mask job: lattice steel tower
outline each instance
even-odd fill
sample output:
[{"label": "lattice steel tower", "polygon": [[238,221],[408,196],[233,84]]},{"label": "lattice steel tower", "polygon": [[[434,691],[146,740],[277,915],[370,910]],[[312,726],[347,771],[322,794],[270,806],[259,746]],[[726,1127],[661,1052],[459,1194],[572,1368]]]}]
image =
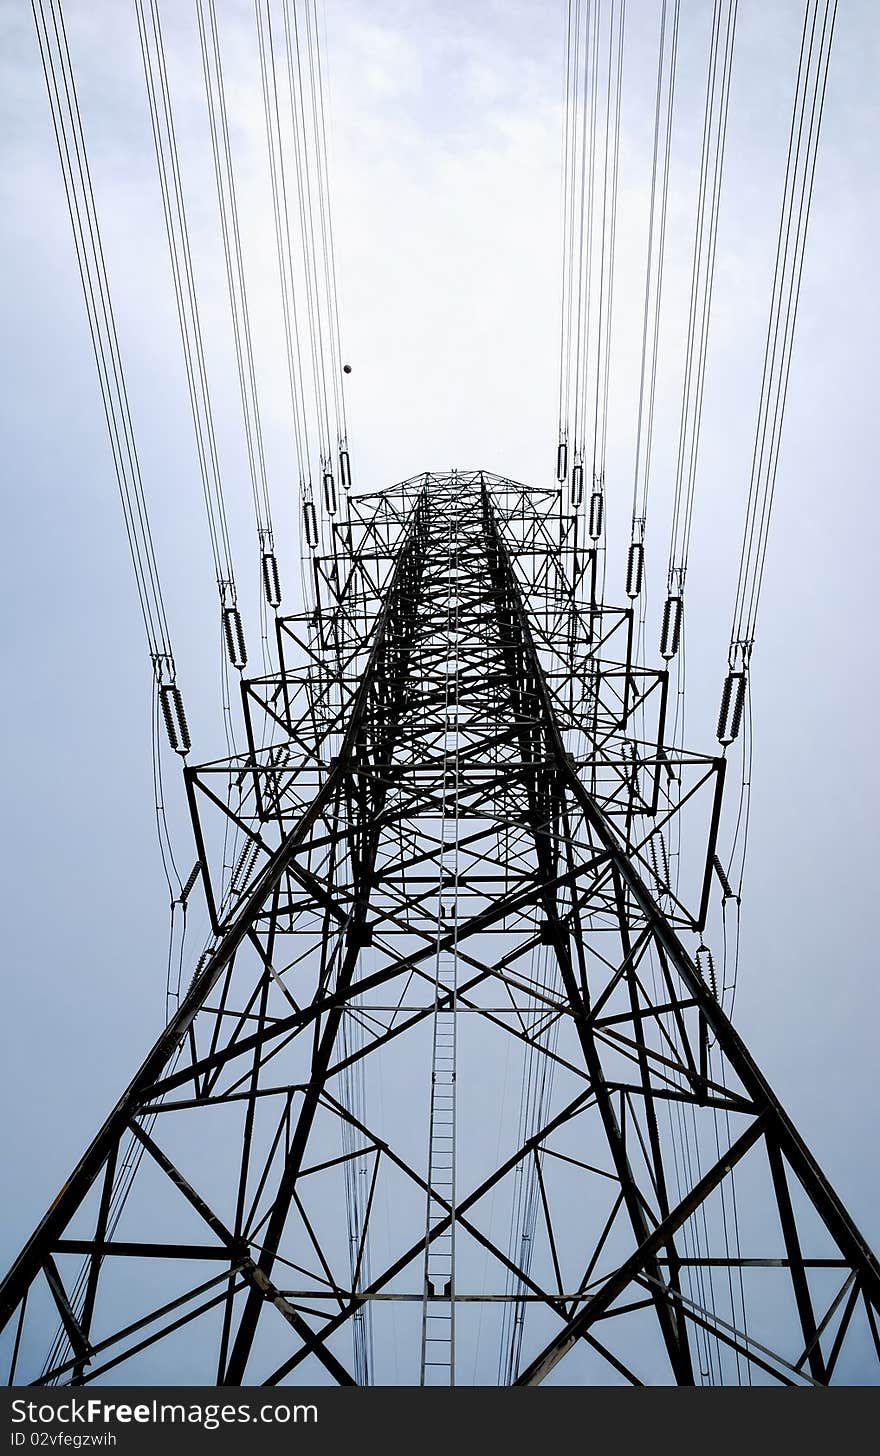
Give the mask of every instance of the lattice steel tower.
[{"label": "lattice steel tower", "polygon": [[[720,1007],[702,937],[713,878],[725,759],[669,749],[665,673],[635,664],[633,612],[598,600],[598,546],[553,490],[531,490],[487,473],[420,475],[384,492],[350,498],[314,559],[316,611],[277,621],[279,673],[243,685],[248,752],[185,771],[199,866],[214,933],[179,1007],[8,1275],[1,1296],[13,1381],[452,1383],[868,1382],[878,1379],[880,1268]],[[223,841],[236,840],[233,874],[222,877]]]}]

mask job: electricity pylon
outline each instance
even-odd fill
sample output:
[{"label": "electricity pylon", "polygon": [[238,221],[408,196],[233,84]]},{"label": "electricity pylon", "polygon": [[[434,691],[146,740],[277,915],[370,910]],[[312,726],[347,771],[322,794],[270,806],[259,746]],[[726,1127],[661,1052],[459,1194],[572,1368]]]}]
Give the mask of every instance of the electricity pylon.
[{"label": "electricity pylon", "polygon": [[[315,610],[277,623],[280,672],[243,685],[249,749],[239,757],[185,770],[211,938],[177,1010],[5,1279],[1,1301],[13,1381],[455,1383],[874,1382],[880,1369],[878,1264],[719,1005],[703,936],[713,879],[725,760],[669,747],[665,674],[633,662],[633,612],[598,601],[598,545],[552,491],[531,490],[490,474],[451,472],[350,499],[314,559]],[[231,875],[221,871],[230,836],[237,841]]]}]

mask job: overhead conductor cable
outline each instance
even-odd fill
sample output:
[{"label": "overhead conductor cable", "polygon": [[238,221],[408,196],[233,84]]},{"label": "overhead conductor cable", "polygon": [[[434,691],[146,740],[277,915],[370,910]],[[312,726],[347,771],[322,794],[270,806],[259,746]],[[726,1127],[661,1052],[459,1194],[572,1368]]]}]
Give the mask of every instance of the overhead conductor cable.
[{"label": "overhead conductor cable", "polygon": [[768,540],[816,164],[837,4],[837,0],[809,0],[805,17],[790,134],[761,387],[728,660],[728,673],[723,689],[718,725],[718,740],[725,746],[737,737],[742,719]]},{"label": "overhead conductor cable", "polygon": [[572,510],[579,511],[583,498],[583,477],[586,452],[586,424],[590,366],[590,338],[592,319],[592,299],[595,173],[597,121],[600,0],[587,0],[583,73],[583,98],[580,145],[581,149],[578,246],[578,280],[574,355],[574,466],[572,478]]},{"label": "overhead conductor cable", "polygon": [[295,282],[296,273],[288,196],[288,169],[286,164],[275,54],[275,44],[270,0],[255,0],[255,14],[259,51],[265,127],[284,333],[291,422],[297,464],[302,517],[301,552],[303,599],[307,603],[310,593],[316,601],[318,593],[317,571],[313,564],[311,573],[306,571],[305,558],[318,547],[318,526],[315,510],[310,457],[310,434],[304,387],[304,375],[301,351],[299,315]]},{"label": "overhead conductor cable", "polygon": [[703,128],[696,222],[694,240],[685,363],[667,577],[667,597],[662,617],[661,654],[667,661],[677,654],[681,638],[685,584],[692,524],[711,313],[737,9],[737,0],[715,0],[713,15]]},{"label": "overhead conductor cable", "polygon": [[281,604],[281,586],[274,538],[247,293],[219,38],[214,0],[196,0],[196,5],[207,107],[210,125],[215,178],[222,233],[230,311],[232,322],[243,419],[260,557],[261,582],[265,601],[275,611]]},{"label": "overhead conductor cable", "polygon": [[[644,546],[651,461],[656,384],[659,348],[660,308],[662,293],[671,146],[679,28],[680,0],[674,0],[669,18],[667,2],[662,0],[655,108],[651,188],[642,335],[641,362],[633,491],[631,538],[627,569],[627,594],[632,598],[639,596],[642,589]],[[662,154],[660,150],[661,129],[664,133]],[[659,191],[659,220],[657,215]]]},{"label": "overhead conductor cable", "polygon": [[[190,751],[191,739],[176,671],[130,409],[75,80],[60,0],[31,0],[90,333],[138,598],[144,623],[156,694],[153,717],[154,730],[160,711],[172,749],[184,759]],[[176,909],[181,908],[185,923],[186,901],[193,884],[192,874],[184,887],[175,863],[165,812],[158,742],[154,733],[153,754],[155,804],[161,856],[171,898],[171,919],[168,962],[169,985],[176,930]],[[113,1237],[138,1160],[130,1142],[119,1161],[112,1160],[107,1173],[115,1179],[107,1222],[107,1238]],[[89,1276],[94,1262],[85,1259],[70,1289],[70,1305],[87,1326],[95,1291]],[[46,1357],[44,1375],[72,1346],[63,1320]],[[185,950],[180,936],[179,958]]]},{"label": "overhead conductor cable", "polygon": [[236,588],[204,352],[171,101],[157,0],[135,0],[135,5],[163,207],[194,430],[221,611],[222,632],[229,662],[237,670],[243,670],[247,659]]},{"label": "overhead conductor cable", "polygon": [[339,298],[336,269],[324,92],[324,77],[316,0],[306,0],[306,26],[308,38],[310,83],[322,243],[324,282],[328,313],[328,329],[331,357],[331,369],[336,417],[339,468],[341,484],[346,491],[351,486],[351,469],[342,361]]},{"label": "overhead conductor cable", "polygon": [[569,424],[568,420],[571,368],[571,288],[574,240],[574,203],[575,127],[577,111],[578,43],[580,16],[580,0],[568,0],[564,81],[562,180],[562,218],[561,312],[556,477],[561,486],[566,481],[568,473]]},{"label": "overhead conductor cable", "polygon": [[596,350],[596,371],[592,474],[592,489],[589,518],[589,536],[595,541],[602,536],[604,521],[604,499],[609,397],[614,274],[618,189],[621,109],[625,23],[625,0],[616,5],[612,0],[609,24],[605,120],[600,277]]},{"label": "overhead conductor cable", "polygon": [[79,106],[78,96],[60,3],[56,0],[31,0],[75,246],[84,299],[127,538],[159,703],[172,749],[184,757],[190,751],[191,739],[176,671],[133,426]]}]

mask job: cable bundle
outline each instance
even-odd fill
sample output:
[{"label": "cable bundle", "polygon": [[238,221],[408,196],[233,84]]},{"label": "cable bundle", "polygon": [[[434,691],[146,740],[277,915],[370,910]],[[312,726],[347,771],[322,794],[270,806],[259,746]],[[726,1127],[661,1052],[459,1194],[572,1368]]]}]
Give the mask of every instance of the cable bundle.
[{"label": "cable bundle", "polygon": [[[320,519],[332,520],[337,513],[336,471],[344,492],[352,486],[341,356],[339,309],[330,191],[324,78],[316,1],[255,0],[263,99],[294,437],[298,461],[307,553],[317,550],[321,540]],[[320,576],[313,570],[316,604],[320,594]],[[311,379],[307,387],[306,374],[309,364]],[[337,541],[331,532],[331,550]]]},{"label": "cable bundle", "polygon": [[[807,0],[789,142],[753,454],[728,659],[729,672],[723,698],[730,700],[737,672],[747,677],[754,640],[758,605],[763,578],[806,243],[822,115],[824,104],[837,0]],[[742,708],[735,720],[720,722],[735,738],[742,715]]]},{"label": "cable bundle", "polygon": [[214,168],[243,419],[265,599],[270,607],[277,610],[282,596],[275,547],[247,293],[219,38],[214,0],[196,0],[196,4],[206,100],[210,125]]},{"label": "cable bundle", "polygon": [[716,0],[714,7],[702,139],[696,223],[694,241],[685,364],[667,578],[668,595],[664,615],[662,654],[667,659],[676,654],[680,637],[685,583],[692,523],[712,301],[737,8],[737,0]]},{"label": "cable bundle", "polygon": [[[679,32],[680,0],[675,0],[670,8],[664,0],[661,13],[655,103],[651,184],[643,316],[640,375],[633,488],[631,536],[627,575],[631,579],[634,548],[644,548],[653,436],[654,412],[659,351],[660,312],[664,265],[671,147]],[[626,590],[630,596],[641,595],[642,576],[640,572],[637,592],[631,592],[629,579]]]},{"label": "cable bundle", "polygon": [[90,171],[74,74],[59,0],[31,0],[61,168],[112,455],[136,586],[157,685],[175,684],[176,672],[131,415]]},{"label": "cable bundle", "polygon": [[569,506],[574,513],[581,509],[588,474],[591,521],[601,535],[602,511],[595,499],[604,489],[617,207],[625,10],[625,0],[611,0],[605,21],[601,0],[569,0],[566,52],[563,140],[563,231],[561,329],[556,477],[561,486],[570,479]]},{"label": "cable bundle", "polygon": [[247,663],[234,655],[233,646],[238,637],[229,633],[226,612],[237,608],[237,593],[202,335],[197,291],[194,278],[175,127],[157,0],[135,0],[135,5],[167,237],[196,445],[221,611],[221,622],[232,666],[240,669]]}]

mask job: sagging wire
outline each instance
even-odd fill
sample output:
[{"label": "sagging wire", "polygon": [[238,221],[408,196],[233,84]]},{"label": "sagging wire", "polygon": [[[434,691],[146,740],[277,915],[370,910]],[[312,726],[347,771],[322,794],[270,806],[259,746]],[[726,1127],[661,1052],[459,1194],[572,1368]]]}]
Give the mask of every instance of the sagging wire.
[{"label": "sagging wire", "polygon": [[617,215],[625,17],[625,0],[613,0],[604,8],[601,0],[576,0],[568,8],[565,54],[562,153],[562,268],[556,475],[559,491],[560,528],[576,571],[569,585],[575,600],[589,598],[592,614],[603,593],[605,565],[605,476]]},{"label": "sagging wire", "polygon": [[339,479],[344,490],[350,489],[352,479],[342,359],[339,296],[336,266],[327,138],[326,111],[324,96],[324,70],[316,5],[315,0],[307,0],[305,9],[312,111],[324,274],[324,284],[328,310],[328,326],[337,432]]},{"label": "sagging wire", "polygon": [[31,0],[85,304],[128,543],[151,662],[159,683],[173,684],[177,678],[130,410],[76,87],[60,0]]},{"label": "sagging wire", "polygon": [[561,307],[556,477],[561,487],[568,478],[569,427],[568,410],[571,383],[571,318],[570,295],[573,266],[574,232],[574,169],[575,165],[574,128],[576,122],[578,85],[580,1],[568,0],[564,76],[563,135],[561,185],[562,245],[561,278]]},{"label": "sagging wire", "polygon": [[575,370],[573,412],[575,432],[571,487],[571,507],[577,513],[583,501],[586,446],[585,436],[590,364],[590,334],[592,323],[592,301],[595,170],[597,127],[600,0],[587,0],[587,12],[583,69],[583,98],[581,124],[581,155],[578,278],[574,364]]},{"label": "sagging wire", "polygon": [[288,0],[281,2],[288,89],[287,93],[294,145],[293,152],[297,185],[296,189],[302,250],[309,350],[311,356],[319,451],[319,470],[324,490],[323,513],[335,515],[335,483],[332,495],[325,474],[332,468],[331,450],[332,427],[327,382],[327,348],[318,279],[318,251],[315,232],[315,210],[313,200],[313,153],[309,145],[308,124],[298,18],[295,4],[291,7]]},{"label": "sagging wire", "polygon": [[711,313],[737,11],[737,0],[715,0],[714,6],[702,137],[697,210],[693,249],[687,338],[667,576],[667,596],[663,611],[660,652],[667,662],[676,655],[682,629],[685,586],[693,515]]},{"label": "sagging wire", "polygon": [[[749,671],[758,602],[762,582],[814,176],[837,0],[811,0],[806,9],[789,145],[760,400],[730,650],[718,724],[718,737],[726,753],[745,722],[740,789],[733,839],[726,866],[716,865],[723,889],[722,912],[723,959],[720,998],[731,1014],[736,995],[742,891],[747,853],[752,770],[753,732]],[[740,1233],[735,1181],[732,1173],[720,1188],[721,1226],[728,1256],[732,1244],[740,1259]],[[728,1264],[727,1294],[732,1314],[748,1332],[747,1307],[741,1265],[735,1278]],[[721,1153],[720,1113],[714,1108],[715,1157]],[[711,1039],[707,1051],[710,1074],[724,1086],[724,1070],[714,1071]],[[711,1309],[715,1308],[714,1274],[709,1270]],[[729,1113],[724,1109],[726,1144],[730,1145]],[[742,1381],[742,1361],[736,1352],[736,1375]],[[735,916],[733,927],[728,926],[731,905]],[[752,1370],[746,1361],[746,1377],[751,1384]]]},{"label": "sagging wire", "polygon": [[[625,591],[637,615],[635,640],[637,657],[641,658],[644,650],[648,600],[645,569],[645,546],[648,500],[651,474],[654,417],[659,356],[661,308],[664,270],[671,152],[678,57],[680,0],[673,0],[671,7],[663,0],[660,18],[654,111],[650,196],[647,239],[635,456],[634,460],[630,542],[627,553]],[[644,735],[644,707],[636,717],[637,735],[631,740],[634,757],[638,752],[638,734]]]},{"label": "sagging wire", "polygon": [[[166,1011],[174,994],[182,956],[185,919],[178,948],[175,952],[175,909],[179,907],[184,918],[186,900],[196,880],[192,873],[184,885],[177,867],[166,812],[160,748],[159,717],[164,721],[170,748],[185,761],[191,746],[190,733],[177,676],[130,409],[74,73],[60,0],[32,0],[32,7],[101,394],[131,560],[152,670],[151,751],[154,780],[154,803],[160,854],[172,904],[166,986]],[[112,1238],[144,1149],[131,1138],[115,1172],[109,1207],[107,1238]],[[72,1291],[71,1306],[81,1312],[88,1297],[89,1260],[85,1260]],[[51,1344],[43,1371],[51,1371],[70,1342],[62,1324]]]},{"label": "sagging wire", "polygon": [[[194,432],[220,606],[221,639],[231,668],[242,673],[248,659],[237,594],[199,314],[166,60],[157,0],[134,0],[155,152]],[[223,685],[223,716],[228,740],[234,747],[235,736],[227,685]]]},{"label": "sagging wire", "polygon": [[790,133],[753,454],[728,657],[728,673],[723,688],[717,728],[718,739],[725,749],[737,737],[742,720],[760,596],[763,580],[811,206],[837,4],[837,0],[807,0]]},{"label": "sagging wire", "polygon": [[[313,560],[316,611],[321,612],[321,579],[329,565],[331,594],[338,589],[339,537],[334,518],[347,519],[351,471],[345,412],[337,288],[326,142],[326,123],[318,21],[314,0],[306,0],[299,10],[294,0],[281,0],[290,126],[293,144],[304,291],[319,455],[317,463],[321,486],[304,510],[306,544],[313,552],[322,540],[329,550],[320,573],[317,558]],[[343,490],[340,500],[334,458],[334,435]]]},{"label": "sagging wire", "polygon": [[[693,247],[687,333],[667,578],[667,593],[662,616],[660,651],[667,664],[676,658],[674,683],[675,705],[671,742],[673,754],[682,747],[686,737],[686,666],[684,658],[684,592],[692,524],[710,324],[737,11],[737,0],[714,0],[703,121],[697,207]],[[681,825],[676,819],[669,856],[680,866]],[[699,949],[710,956],[706,946]]]},{"label": "sagging wire", "polygon": [[291,423],[298,472],[301,528],[300,539],[300,576],[303,607],[307,610],[317,605],[317,578],[315,569],[307,570],[307,564],[318,545],[318,527],[312,478],[309,415],[306,404],[296,283],[296,270],[289,202],[289,190],[277,72],[271,0],[255,0],[255,10],[275,237],[284,333]]},{"label": "sagging wire", "polygon": [[160,714],[164,719],[170,747],[185,760],[192,744],[176,671],[129,402],[76,85],[60,0],[34,0],[32,7],[94,355],[130,555],[152,669],[151,750],[154,784],[154,804],[160,855],[172,905],[168,963],[173,959],[176,929],[174,907],[184,889],[175,860],[165,808],[158,724]]},{"label": "sagging wire", "polygon": [[270,670],[266,606],[276,613],[283,599],[274,536],[247,291],[219,36],[214,0],[195,0],[206,101],[210,127],[214,173],[221,226],[230,313],[232,324],[243,422],[259,550],[261,639],[264,675]]},{"label": "sagging wire", "polygon": [[671,7],[663,0],[660,23],[646,266],[632,505],[631,539],[627,557],[626,594],[632,601],[641,598],[643,588],[645,540],[659,349],[660,315],[664,265],[670,165],[681,0],[675,0]]},{"label": "sagging wire", "polygon": [[[338,590],[336,517],[348,520],[348,494],[352,481],[340,339],[340,316],[330,189],[324,68],[315,0],[282,0],[273,11],[272,0],[255,0],[255,9],[291,411],[299,472],[301,525],[299,558],[303,608],[310,614],[315,654],[322,659],[336,646],[335,676],[342,680],[342,644],[337,634],[331,645],[320,634],[326,567],[318,552],[329,544],[332,583]],[[355,1360],[365,1380],[373,1369],[371,1310],[367,1305],[355,1323]],[[357,1218],[356,1200],[360,1183],[360,1160],[345,1165],[350,1217]],[[352,1071],[351,1098],[363,1097],[363,1070]],[[304,357],[311,363],[311,398],[307,391]],[[333,459],[334,428],[339,476]],[[312,459],[312,442],[317,440],[317,459]],[[370,1258],[366,1247],[361,1263]]]},{"label": "sagging wire", "polygon": [[[624,0],[616,7],[612,0],[608,36],[601,233],[600,278],[596,354],[596,373],[592,463],[592,490],[589,513],[588,534],[596,550],[604,539],[606,458],[610,386],[611,342],[619,172],[620,134],[626,8]],[[598,593],[600,600],[604,599],[604,575],[606,556],[602,551],[602,581]],[[609,151],[611,176],[609,205]]]},{"label": "sagging wire", "polygon": [[[678,39],[679,10],[677,4],[672,18],[662,161],[658,162],[664,87],[665,9],[661,20],[642,345],[642,358],[631,539],[627,565],[626,593],[639,604],[638,644],[641,651],[644,643],[647,603],[644,574],[644,551],[659,344],[659,334]],[[691,364],[700,298],[702,305],[696,416],[698,435],[711,283],[700,290],[702,250],[707,195],[711,197],[708,256],[713,270],[732,48],[733,19],[728,8],[719,105],[715,105],[721,23],[720,4],[716,3],[711,32],[692,283],[682,422],[691,417]],[[676,1182],[680,1199],[684,1182],[690,1186],[701,1173],[702,1161],[695,1110],[687,1117],[681,1104],[666,1109]],[[711,1244],[705,1206],[682,1227],[682,1239],[697,1263],[684,1269],[684,1279],[703,1307],[717,1308],[713,1271],[699,1263]],[[667,641],[673,629],[678,656],[671,742],[673,753],[683,741],[686,681],[684,626],[680,611],[672,624],[668,604],[664,610],[664,635]],[[720,1376],[722,1357],[720,1342],[704,1329],[695,1334],[701,1383],[714,1385]],[[671,867],[674,892],[678,895],[681,871],[681,818],[672,816],[668,847],[663,836],[658,857]],[[685,448],[680,437],[676,509],[680,498]],[[713,188],[710,194],[706,191],[714,140]],[[648,958],[657,995],[656,969],[652,950]],[[655,223],[659,172],[660,224]],[[727,1240],[726,1210],[722,1227]],[[695,469],[696,448],[689,459]],[[688,505],[692,506],[692,473]]]},{"label": "sagging wire", "polygon": [[[706,363],[736,19],[736,0],[728,0],[726,7],[715,1],[711,34],[692,270],[686,354],[667,583],[661,635],[661,654],[667,662],[676,657],[675,704],[672,737],[673,754],[685,739],[686,663],[683,597],[692,519]],[[675,1109],[676,1134],[671,1108],[668,1112],[677,1179],[680,1189],[679,1148],[688,1180],[701,1174],[703,1163],[694,1108],[687,1120],[681,1107]],[[730,1257],[731,1233],[739,1255],[739,1224],[735,1182],[732,1178],[720,1188],[720,1231],[726,1256]],[[724,1354],[720,1340],[704,1330],[697,1335],[697,1347],[701,1350],[700,1379],[712,1385],[722,1378]],[[698,1263],[685,1277],[693,1295],[716,1316],[718,1294],[714,1269]],[[687,1222],[682,1235],[696,1257],[704,1257],[711,1243],[705,1203],[696,1218]],[[736,1275],[727,1264],[727,1298],[731,1316],[747,1328],[746,1302],[741,1268]],[[698,971],[709,976],[711,993],[722,999],[727,978],[725,963],[719,995],[710,953],[702,940],[697,955]],[[675,817],[669,856],[674,862],[677,894],[681,870],[681,823]],[[718,1108],[712,1108],[716,1159],[722,1155]],[[739,1352],[735,1353],[737,1381],[743,1381]],[[706,1057],[711,1057],[711,1038]]]},{"label": "sagging wire", "polygon": [[805,10],[788,147],[762,377],[728,659],[728,670],[722,693],[716,732],[725,758],[745,723],[740,756],[740,789],[731,843],[719,875],[722,883],[722,996],[731,1015],[737,990],[741,918],[741,906],[748,847],[753,763],[753,727],[750,668],[767,548],[819,142],[838,0],[808,0]]}]

